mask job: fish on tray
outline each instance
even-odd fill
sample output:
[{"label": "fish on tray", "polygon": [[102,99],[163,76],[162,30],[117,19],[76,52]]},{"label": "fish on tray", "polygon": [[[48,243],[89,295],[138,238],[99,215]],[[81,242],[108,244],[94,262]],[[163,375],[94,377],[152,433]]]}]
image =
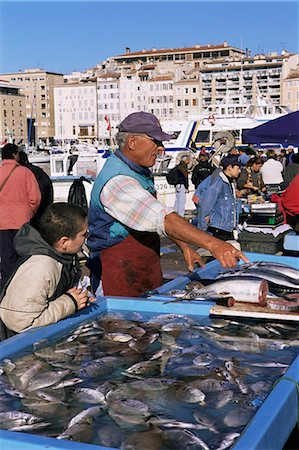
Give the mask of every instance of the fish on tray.
[{"label": "fish on tray", "polygon": [[255,303],[265,307],[267,300],[267,296],[269,289],[267,280],[259,279],[254,277],[248,276],[239,277],[235,276],[230,276],[216,281],[204,287],[201,283],[197,284],[193,282],[186,286],[187,289],[182,291],[170,291],[170,295],[183,300],[199,300],[203,299],[208,300],[212,300],[216,299],[216,302],[222,299],[227,299],[227,305],[225,306],[233,306],[228,304],[229,303],[228,299],[232,298],[236,301],[241,302]]}]

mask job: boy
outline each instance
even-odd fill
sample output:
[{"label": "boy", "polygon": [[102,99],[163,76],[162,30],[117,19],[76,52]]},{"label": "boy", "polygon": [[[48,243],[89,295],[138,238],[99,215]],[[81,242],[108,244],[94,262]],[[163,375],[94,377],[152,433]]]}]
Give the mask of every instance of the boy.
[{"label": "boy", "polygon": [[87,233],[87,221],[86,214],[82,208],[76,205],[65,203],[54,203],[48,206],[41,218],[39,228],[39,232],[27,223],[20,229],[15,238],[14,244],[19,257],[13,276],[8,282],[3,291],[0,301],[0,317],[7,330],[7,336],[27,330],[34,327],[47,325],[58,321],[85,307],[88,300],[88,292],[76,287],[80,277],[80,268],[77,254],[80,250],[85,240]]}]

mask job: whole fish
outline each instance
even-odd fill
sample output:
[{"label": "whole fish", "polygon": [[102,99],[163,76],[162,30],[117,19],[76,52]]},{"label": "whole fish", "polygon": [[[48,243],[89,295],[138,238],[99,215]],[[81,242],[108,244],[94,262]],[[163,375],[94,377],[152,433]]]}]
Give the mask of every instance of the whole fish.
[{"label": "whole fish", "polygon": [[73,417],[72,417],[67,426],[67,428],[69,428],[81,422],[83,422],[90,418],[100,415],[100,414],[103,410],[103,406],[93,406],[79,412],[78,414]]},{"label": "whole fish", "polygon": [[194,434],[188,430],[178,429],[168,430],[165,433],[168,439],[171,441],[174,448],[185,449],[210,450],[208,446],[204,441]]},{"label": "whole fish", "polygon": [[101,391],[89,388],[76,388],[72,394],[73,398],[82,403],[94,404],[105,403],[105,396]]},{"label": "whole fish", "polygon": [[299,292],[299,280],[297,280],[281,273],[268,270],[261,268],[250,268],[242,270],[237,270],[231,273],[232,272],[223,273],[217,276],[215,280],[222,280],[226,278],[251,277],[257,278],[265,280],[269,283],[269,288],[271,292],[275,293],[286,292],[286,291]]},{"label": "whole fish", "polygon": [[240,435],[240,433],[229,433],[223,436],[220,436],[211,441],[210,446],[210,450],[225,450],[231,447],[234,442]]},{"label": "whole fish", "polygon": [[[257,262],[253,262],[248,268],[249,270],[258,268],[259,269],[264,269],[268,271],[275,272],[279,274],[282,274],[286,276],[295,280],[299,281],[299,270],[295,268],[285,264],[272,262],[263,261],[259,261]],[[242,265],[238,266],[241,270],[242,266]]]},{"label": "whole fish", "polygon": [[33,377],[29,382],[27,389],[29,392],[37,390],[46,387],[50,386],[55,384],[65,377],[70,371],[68,370],[59,370],[55,372],[53,371],[45,371],[47,372],[38,373],[35,375]]}]

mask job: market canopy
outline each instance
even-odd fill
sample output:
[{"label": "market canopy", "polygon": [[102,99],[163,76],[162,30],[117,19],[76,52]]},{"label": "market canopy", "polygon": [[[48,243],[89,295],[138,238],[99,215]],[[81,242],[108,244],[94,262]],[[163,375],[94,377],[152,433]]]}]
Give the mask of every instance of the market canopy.
[{"label": "market canopy", "polygon": [[299,146],[299,110],[288,114],[243,132],[243,142],[246,143],[260,144],[265,143],[279,143],[285,146],[292,145]]}]

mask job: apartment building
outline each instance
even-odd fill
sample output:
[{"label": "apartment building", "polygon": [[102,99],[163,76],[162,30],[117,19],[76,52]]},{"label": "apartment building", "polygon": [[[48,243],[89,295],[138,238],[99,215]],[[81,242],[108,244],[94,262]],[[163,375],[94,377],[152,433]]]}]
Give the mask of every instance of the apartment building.
[{"label": "apartment building", "polygon": [[26,109],[26,98],[22,93],[20,87],[17,86],[7,81],[0,79],[0,143],[11,142],[13,141],[17,144],[23,143],[23,144],[27,143],[27,132]]},{"label": "apartment building", "polygon": [[200,78],[201,108],[204,109],[212,105],[220,104],[227,95],[230,97],[232,103],[238,104],[243,104],[248,103],[257,104],[260,96],[264,98],[274,105],[286,104],[284,91],[285,87],[284,80],[290,72],[298,63],[298,59],[299,55],[293,55],[286,52],[282,54],[272,53],[268,55],[257,55],[251,58],[247,57],[237,61],[228,61],[224,60],[205,62],[201,68],[200,73]]},{"label": "apartment building", "polygon": [[291,70],[290,70],[289,74],[283,81],[284,86],[283,89],[283,102],[290,110],[294,111],[299,110],[299,66],[296,67],[298,68]]},{"label": "apartment building", "polygon": [[139,63],[162,63],[166,67],[172,66],[174,64],[180,64],[186,61],[191,63],[193,67],[198,67],[199,69],[201,61],[223,58],[228,58],[239,59],[246,54],[246,52],[230,45],[225,41],[224,43],[215,45],[210,44],[202,46],[198,44],[192,47],[177,48],[159,49],[154,48],[150,50],[143,49],[143,50],[135,52],[131,52],[130,48],[127,47],[125,53],[111,58],[115,62],[117,63],[119,67],[128,67],[132,64]]},{"label": "apartment building", "polygon": [[26,116],[28,123],[28,142],[33,145],[43,143],[48,144],[52,142],[54,138],[55,129],[54,116],[54,97],[53,90],[54,86],[63,83],[63,75],[57,73],[49,72],[39,69],[30,69],[13,73],[1,74],[1,79],[14,83],[21,87],[26,99]]},{"label": "apartment building", "polygon": [[69,143],[72,141],[82,141],[91,143],[96,139],[98,134],[97,125],[97,117],[96,82],[88,82],[86,83],[62,84],[53,88],[54,94],[54,98],[55,140],[61,143]]}]

